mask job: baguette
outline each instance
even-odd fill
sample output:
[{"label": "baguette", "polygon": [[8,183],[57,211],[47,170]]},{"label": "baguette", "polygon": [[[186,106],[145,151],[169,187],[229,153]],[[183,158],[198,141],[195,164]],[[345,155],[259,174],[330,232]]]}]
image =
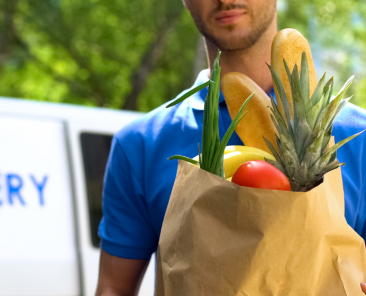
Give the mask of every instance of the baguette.
[{"label": "baguette", "polygon": [[236,131],[238,135],[244,143],[244,145],[260,149],[272,154],[272,153],[267,146],[263,138],[264,137],[270,141],[274,147],[277,147],[275,135],[276,131],[271,118],[271,112],[269,107],[271,104],[269,97],[256,83],[244,74],[236,72],[231,72],[222,77],[222,89],[231,119],[234,119],[243,103],[254,91],[255,95],[251,99],[244,110],[244,111],[248,111],[238,125]]},{"label": "baguette", "polygon": [[[310,98],[313,93],[318,83],[314,64],[309,43],[301,33],[294,29],[284,29],[277,33],[273,41],[271,51],[271,65],[272,67],[279,77],[283,85],[286,95],[291,106],[293,106],[293,102],[291,90],[286,70],[284,64],[285,59],[291,72],[296,63],[300,73],[301,67],[301,63],[302,53],[305,51],[307,57],[309,68],[309,70]],[[281,113],[284,116],[283,108],[277,88],[274,85],[274,88],[278,106]],[[293,115],[293,107],[292,109],[292,117]]]}]

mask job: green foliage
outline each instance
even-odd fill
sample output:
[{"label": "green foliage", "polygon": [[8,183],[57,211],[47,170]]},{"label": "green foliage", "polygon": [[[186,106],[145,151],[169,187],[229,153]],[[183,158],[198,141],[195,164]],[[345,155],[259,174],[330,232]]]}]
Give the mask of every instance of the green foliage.
[{"label": "green foliage", "polygon": [[196,47],[199,35],[188,11],[184,10],[181,19],[175,28],[170,31],[167,40],[166,48],[164,54],[159,61],[159,67],[149,76],[145,88],[141,93],[139,97],[139,102],[138,106],[140,111],[149,111],[172,99],[185,89],[191,87],[196,77],[193,76],[193,66],[196,54]]},{"label": "green foliage", "polygon": [[279,29],[290,27],[297,29],[309,40],[317,69],[317,73],[323,73],[327,71],[328,75],[335,77],[335,89],[340,89],[342,82],[355,73],[356,77],[349,93],[356,95],[351,102],[366,108],[366,94],[365,90],[366,64],[366,5],[364,1],[354,0],[290,0],[284,1],[279,0],[281,8],[278,15]]},{"label": "green foliage", "polygon": [[104,0],[16,0],[12,1],[0,0],[0,34],[7,37],[0,49],[0,96],[23,97],[41,100],[118,108],[124,108],[128,96],[130,109],[150,110],[173,97],[192,83],[193,62],[195,55],[195,47],[198,40],[198,33],[188,13],[180,1],[175,1],[174,6],[169,0],[137,0],[133,1],[121,0],[112,1]]},{"label": "green foliage", "polygon": [[[116,108],[137,109],[141,111],[148,111],[175,97],[179,93],[191,85],[195,78],[193,73],[198,39],[199,35],[188,11],[184,9],[180,0],[117,0],[113,1],[103,0],[0,0],[0,96],[4,96]],[[319,73],[326,71],[336,77],[335,88],[340,88],[339,82],[356,73],[354,88],[349,92],[357,94],[353,102],[365,107],[366,103],[366,27],[365,23],[366,5],[360,0],[279,0],[279,28],[292,27],[301,31],[310,41]]]},{"label": "green foliage", "polygon": [[358,105],[363,108],[366,109],[366,78],[364,78],[360,81],[359,81],[357,86],[356,89],[355,97],[358,98]]}]

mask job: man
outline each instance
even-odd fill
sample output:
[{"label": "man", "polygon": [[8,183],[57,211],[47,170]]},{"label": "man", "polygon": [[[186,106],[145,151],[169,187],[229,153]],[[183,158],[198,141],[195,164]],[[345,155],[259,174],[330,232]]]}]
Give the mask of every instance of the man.
[{"label": "man", "polygon": [[[193,157],[198,154],[196,145],[201,142],[203,114],[203,103],[208,90],[204,89],[182,103],[169,109],[162,106],[117,133],[114,138],[105,178],[104,202],[104,217],[100,226],[101,246],[100,272],[97,295],[116,295],[131,296],[136,294],[150,257],[156,251],[162,224],[177,170],[177,162],[167,160],[171,155],[179,154]],[[185,5],[190,12],[199,30],[205,38],[211,68],[218,49],[222,50],[221,61],[222,75],[234,71],[246,74],[268,93],[272,91],[272,79],[265,62],[270,63],[272,41],[277,32],[276,0],[185,0]],[[350,225],[366,239],[366,170],[361,168],[366,167],[366,153],[362,154],[361,149],[366,146],[366,135],[363,134],[341,149],[338,155],[339,160],[348,164],[342,171],[346,198],[346,217]],[[366,128],[366,111],[351,105],[343,110],[334,125],[334,135],[337,142]],[[220,99],[220,135],[223,136],[231,121],[222,93]],[[207,81],[209,72],[204,70],[198,77],[195,86]],[[235,133],[228,145],[239,145],[243,143]],[[366,285],[361,288],[366,294]]]}]

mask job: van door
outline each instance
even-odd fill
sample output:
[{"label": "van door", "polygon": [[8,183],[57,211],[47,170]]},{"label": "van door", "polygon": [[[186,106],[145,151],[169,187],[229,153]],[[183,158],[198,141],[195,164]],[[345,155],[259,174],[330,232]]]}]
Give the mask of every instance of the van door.
[{"label": "van door", "polygon": [[[98,228],[102,215],[102,197],[104,173],[110,150],[112,138],[115,132],[134,119],[138,118],[142,114],[131,114],[131,117],[121,112],[121,120],[116,122],[107,121],[98,118],[94,118],[90,121],[86,119],[82,121],[70,122],[68,126],[68,132],[73,161],[73,168],[75,185],[75,189],[77,200],[78,241],[79,241],[82,271],[82,281],[83,291],[85,296],[91,296],[95,294],[98,274],[100,250],[99,246],[100,240],[98,236]],[[141,286],[139,296],[150,296],[154,295],[155,268],[155,258],[152,258],[144,279]],[[99,124],[103,121],[103,125]]]},{"label": "van door", "polygon": [[72,195],[70,184],[69,165],[65,135],[65,125],[61,121],[28,117],[22,117],[0,114],[0,296],[26,296],[30,295],[39,296],[72,296],[81,294],[75,236]]}]

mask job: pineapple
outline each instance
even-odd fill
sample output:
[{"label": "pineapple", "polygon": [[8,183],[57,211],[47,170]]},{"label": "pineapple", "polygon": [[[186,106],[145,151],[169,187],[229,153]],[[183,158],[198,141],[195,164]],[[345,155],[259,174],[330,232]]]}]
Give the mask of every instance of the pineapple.
[{"label": "pineapple", "polygon": [[[325,73],[320,80],[310,99],[309,72],[307,58],[304,51],[302,55],[300,74],[296,64],[291,74],[289,67],[284,59],[284,62],[291,88],[293,103],[293,107],[289,102],[280,79],[271,66],[269,66],[274,82],[280,97],[276,100],[281,100],[284,111],[284,116],[282,116],[272,96],[271,99],[271,109],[272,113],[271,117],[277,131],[276,137],[277,149],[273,146],[269,140],[265,139],[267,145],[277,161],[265,160],[280,170],[288,177],[293,191],[305,192],[315,187],[322,182],[324,174],[343,165],[337,159],[337,149],[361,133],[356,134],[344,140],[329,148],[327,146],[330,140],[332,131],[333,123],[336,117],[351,97],[343,100],[346,92],[353,80],[353,76],[346,82],[335,98],[331,101],[333,89],[333,76],[329,81],[325,83]],[[292,118],[292,109],[294,115]]]}]

